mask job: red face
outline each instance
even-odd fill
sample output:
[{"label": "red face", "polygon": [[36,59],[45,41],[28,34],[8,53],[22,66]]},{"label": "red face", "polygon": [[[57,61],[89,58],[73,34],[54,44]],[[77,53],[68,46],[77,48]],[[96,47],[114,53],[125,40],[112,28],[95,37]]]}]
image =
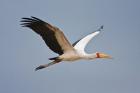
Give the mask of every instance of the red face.
[{"label": "red face", "polygon": [[97,52],[96,54],[96,58],[100,58],[100,53]]}]

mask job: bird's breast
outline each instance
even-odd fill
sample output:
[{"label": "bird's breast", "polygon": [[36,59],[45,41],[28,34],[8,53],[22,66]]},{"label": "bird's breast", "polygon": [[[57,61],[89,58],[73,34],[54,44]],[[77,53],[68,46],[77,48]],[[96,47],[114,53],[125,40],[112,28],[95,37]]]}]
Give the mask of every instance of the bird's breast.
[{"label": "bird's breast", "polygon": [[67,52],[69,53],[65,53],[58,58],[62,59],[64,61],[74,61],[80,59],[80,57],[77,53],[73,52]]}]

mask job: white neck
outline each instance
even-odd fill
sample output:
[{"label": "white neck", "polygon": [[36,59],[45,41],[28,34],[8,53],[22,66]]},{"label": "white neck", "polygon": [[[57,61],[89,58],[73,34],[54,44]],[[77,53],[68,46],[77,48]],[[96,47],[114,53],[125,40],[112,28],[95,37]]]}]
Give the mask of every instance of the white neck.
[{"label": "white neck", "polygon": [[85,54],[84,58],[87,59],[91,60],[89,59],[95,59],[96,57],[96,53],[93,53],[89,54]]}]

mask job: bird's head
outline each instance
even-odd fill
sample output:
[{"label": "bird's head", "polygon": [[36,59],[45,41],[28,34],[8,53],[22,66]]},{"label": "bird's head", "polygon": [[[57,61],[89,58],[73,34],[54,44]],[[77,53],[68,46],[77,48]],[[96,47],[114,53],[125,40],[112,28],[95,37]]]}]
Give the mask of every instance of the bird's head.
[{"label": "bird's head", "polygon": [[96,52],[96,58],[104,58],[111,59],[113,58],[109,55],[104,53],[98,52]]}]

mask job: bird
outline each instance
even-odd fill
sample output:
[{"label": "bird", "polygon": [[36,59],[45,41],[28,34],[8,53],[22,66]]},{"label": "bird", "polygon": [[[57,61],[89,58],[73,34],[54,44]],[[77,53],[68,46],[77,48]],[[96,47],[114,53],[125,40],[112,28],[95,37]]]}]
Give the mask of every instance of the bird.
[{"label": "bird", "polygon": [[100,52],[91,53],[89,54],[85,52],[85,48],[86,46],[92,38],[99,34],[103,28],[103,24],[100,28],[93,32],[78,40],[75,43],[71,44],[65,36],[61,29],[57,28],[59,27],[54,26],[49,23],[42,20],[36,17],[33,16],[29,17],[23,17],[21,21],[20,20],[22,27],[27,27],[31,29],[36,33],[40,35],[45,42],[48,47],[54,52],[58,54],[58,56],[51,58],[48,59],[53,61],[52,62],[38,66],[39,67],[35,68],[35,71],[48,67],[57,63],[59,63],[63,61],[68,61],[70,62],[82,59],[91,60],[101,58],[111,59],[112,57],[110,55]]}]

